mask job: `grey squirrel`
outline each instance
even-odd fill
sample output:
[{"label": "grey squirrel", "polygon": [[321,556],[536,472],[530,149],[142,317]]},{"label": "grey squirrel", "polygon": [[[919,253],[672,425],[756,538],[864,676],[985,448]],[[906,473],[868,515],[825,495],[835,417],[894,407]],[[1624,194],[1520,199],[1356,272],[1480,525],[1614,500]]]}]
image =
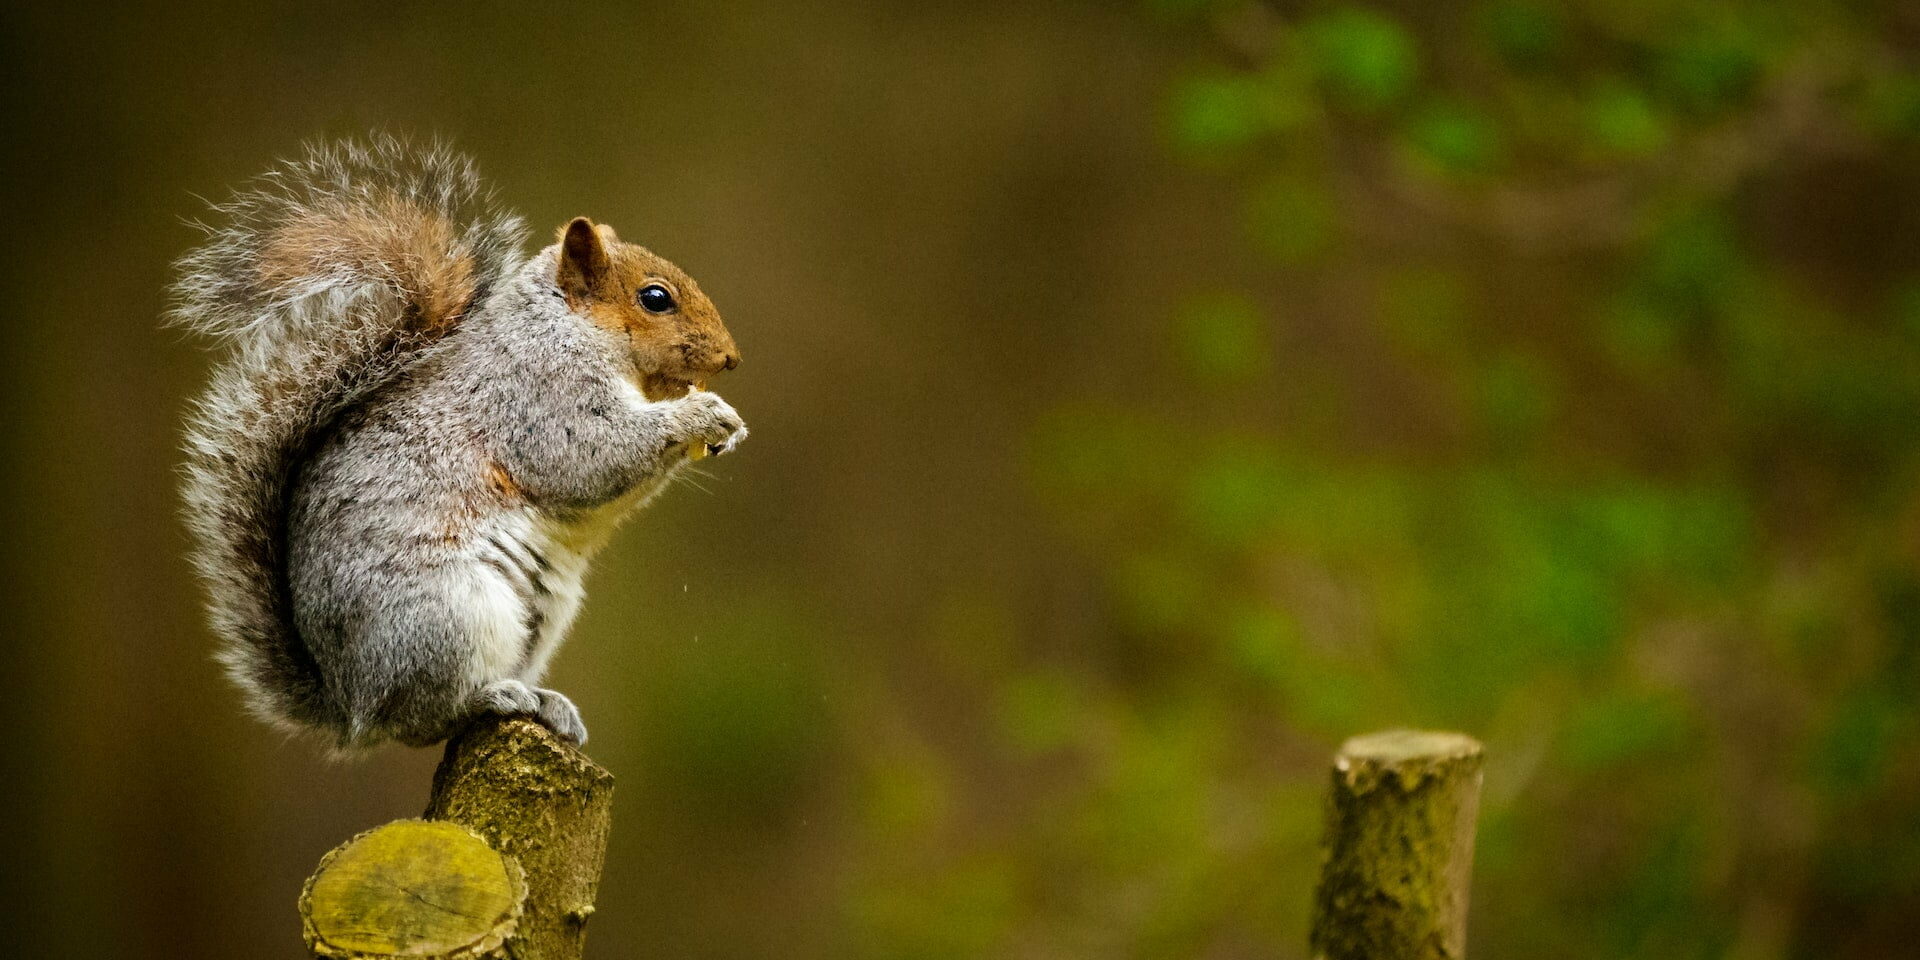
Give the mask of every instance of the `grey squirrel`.
[{"label": "grey squirrel", "polygon": [[574,743],[588,736],[575,705],[538,683],[581,605],[584,567],[622,517],[652,497],[687,460],[731,451],[747,434],[741,417],[705,383],[739,363],[739,352],[709,298],[676,266],[582,217],[563,226],[556,243],[524,260],[524,222],[498,208],[466,157],[385,137],[312,147],[217,206],[207,242],[181,258],[170,321],[210,336],[229,349],[188,419],[185,507],[223,664],[264,719],[328,734],[342,750],[392,740],[422,746],[448,737],[478,712],[529,713]]}]

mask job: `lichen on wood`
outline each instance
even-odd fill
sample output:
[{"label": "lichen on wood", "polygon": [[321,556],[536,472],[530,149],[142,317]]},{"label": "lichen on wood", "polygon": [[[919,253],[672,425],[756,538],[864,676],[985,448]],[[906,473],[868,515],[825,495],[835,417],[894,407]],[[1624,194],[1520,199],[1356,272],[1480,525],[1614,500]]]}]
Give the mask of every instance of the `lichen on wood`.
[{"label": "lichen on wood", "polygon": [[1468,890],[1482,770],[1480,743],[1462,734],[1402,730],[1357,737],[1345,742],[1336,758],[1311,938],[1314,955],[1321,960],[1456,960],[1464,956]]},{"label": "lichen on wood", "polygon": [[308,948],[317,956],[345,960],[380,957],[480,958],[498,956],[497,950],[515,932],[527,893],[523,870],[512,858],[503,856],[472,831],[457,824],[404,819],[364,832],[326,855],[302,892],[301,905]]}]

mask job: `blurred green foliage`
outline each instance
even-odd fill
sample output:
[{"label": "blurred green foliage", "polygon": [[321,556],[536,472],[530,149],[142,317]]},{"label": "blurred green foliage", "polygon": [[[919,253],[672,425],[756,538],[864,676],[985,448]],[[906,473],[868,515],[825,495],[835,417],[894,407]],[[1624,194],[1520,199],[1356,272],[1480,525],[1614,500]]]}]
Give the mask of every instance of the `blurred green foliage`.
[{"label": "blurred green foliage", "polygon": [[[1107,934],[1031,955],[1230,956],[1299,949],[1318,787],[1278,759],[1371,728],[1402,724],[1460,727],[1485,737],[1493,757],[1474,919],[1475,953],[1496,956],[1878,956],[1910,936],[1920,885],[1920,589],[1920,285],[1913,245],[1920,79],[1910,18],[1895,5],[1656,3],[1216,3],[1149,3],[1149,15],[1211,47],[1169,91],[1167,134],[1176,153],[1243,188],[1245,244],[1271,265],[1195,294],[1168,312],[1164,368],[1156,388],[1061,409],[1037,426],[1030,450],[1034,485],[1103,573],[1101,616],[1119,642],[1016,677],[1001,691],[1001,736],[1025,754],[1056,753],[1083,775],[1040,843],[1047,874],[991,856],[930,912],[1000,917],[1010,937],[1077,915],[1106,918]],[[1803,248],[1803,231],[1867,233],[1824,263]],[[1023,924],[999,883],[1055,890]],[[919,955],[961,956],[987,942],[969,926]]]}]

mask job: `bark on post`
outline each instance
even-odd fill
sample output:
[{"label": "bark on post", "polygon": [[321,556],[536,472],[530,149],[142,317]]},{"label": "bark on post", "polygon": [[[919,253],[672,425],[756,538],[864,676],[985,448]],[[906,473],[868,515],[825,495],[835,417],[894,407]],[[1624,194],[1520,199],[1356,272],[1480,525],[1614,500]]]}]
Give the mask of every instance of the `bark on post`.
[{"label": "bark on post", "polygon": [[1482,772],[1482,747],[1463,734],[1400,730],[1348,739],[1336,758],[1311,939],[1315,960],[1459,960],[1464,954],[1469,881]]},{"label": "bark on post", "polygon": [[388,957],[541,960],[579,960],[603,862],[611,816],[612,775],[538,724],[523,718],[483,718],[449,743],[434,778],[425,820],[398,821],[361,835],[328,855],[308,883],[300,904],[310,951],[327,960],[371,960]]},{"label": "bark on post", "polygon": [[587,921],[593,911],[611,823],[612,775],[534,721],[521,718],[491,718],[477,723],[450,743],[434,778],[427,818],[459,823],[473,829],[501,853],[516,858],[526,871],[529,892],[526,910],[511,945],[520,960],[576,960],[583,950]]}]

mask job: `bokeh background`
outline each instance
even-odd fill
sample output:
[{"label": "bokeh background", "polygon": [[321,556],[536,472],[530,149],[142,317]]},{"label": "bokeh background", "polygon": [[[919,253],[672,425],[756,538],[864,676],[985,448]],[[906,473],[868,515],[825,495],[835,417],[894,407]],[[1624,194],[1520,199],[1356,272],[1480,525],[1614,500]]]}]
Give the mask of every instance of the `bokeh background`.
[{"label": "bokeh background", "polygon": [[157,327],[170,261],[196,240],[185,219],[304,140],[380,129],[456,140],[540,230],[588,213],[680,262],[715,296],[744,350],[744,367],[715,384],[752,423],[752,441],[633,521],[603,560],[554,680],[583,706],[595,755],[621,778],[615,832],[590,946],[599,957],[1302,957],[1327,757],[1345,735],[1398,724],[1462,728],[1489,745],[1470,948],[1477,957],[1908,957],[1920,938],[1920,9],[1909,3],[1628,0],[1325,3],[1244,1],[733,3],[10,4],[1,14],[7,616],[3,820],[6,953],[44,958],[298,957],[295,893],[321,853],[359,830],[421,809],[435,752],[392,749],[343,765],[246,719],[211,663],[174,511],[179,416],[210,364],[200,345]]}]

